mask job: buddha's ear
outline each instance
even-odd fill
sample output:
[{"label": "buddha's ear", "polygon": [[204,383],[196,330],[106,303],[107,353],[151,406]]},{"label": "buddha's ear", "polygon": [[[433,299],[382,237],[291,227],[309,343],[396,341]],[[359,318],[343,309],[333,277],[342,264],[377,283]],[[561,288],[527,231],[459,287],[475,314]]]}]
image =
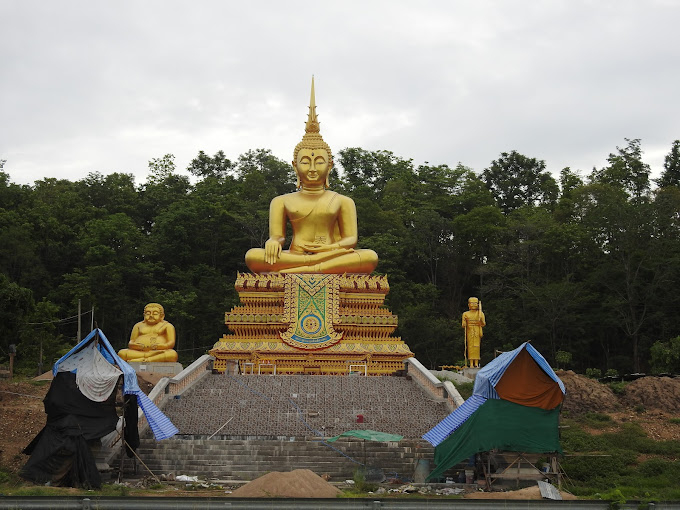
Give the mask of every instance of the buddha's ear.
[{"label": "buddha's ear", "polygon": [[328,164],[328,171],[326,175],[325,181],[325,185],[324,183],[326,189],[329,189],[330,187],[329,179],[331,171],[333,167],[333,160],[331,159]]},{"label": "buddha's ear", "polygon": [[301,185],[299,175],[297,168],[296,162],[294,161],[292,161],[292,165],[295,171],[296,177],[296,189],[300,189]]}]

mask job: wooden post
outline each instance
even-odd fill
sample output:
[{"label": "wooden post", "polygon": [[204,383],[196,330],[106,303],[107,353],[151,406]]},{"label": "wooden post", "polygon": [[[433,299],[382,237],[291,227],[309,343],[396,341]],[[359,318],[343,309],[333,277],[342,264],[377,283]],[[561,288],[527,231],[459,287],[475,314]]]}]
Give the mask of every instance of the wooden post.
[{"label": "wooden post", "polygon": [[15,353],[14,352],[10,352],[9,357],[9,376],[11,380],[13,376],[13,369]]},{"label": "wooden post", "polygon": [[77,339],[77,343],[79,343],[82,338],[81,314],[81,299],[79,299],[78,302],[78,318]]}]

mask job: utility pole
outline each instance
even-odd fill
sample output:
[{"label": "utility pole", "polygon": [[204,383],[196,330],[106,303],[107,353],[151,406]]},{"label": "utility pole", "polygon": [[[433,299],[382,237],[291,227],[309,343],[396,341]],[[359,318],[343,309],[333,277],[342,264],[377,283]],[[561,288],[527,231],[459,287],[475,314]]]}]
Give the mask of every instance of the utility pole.
[{"label": "utility pole", "polygon": [[10,344],[9,347],[9,374],[10,380],[12,379],[13,375],[13,370],[14,360],[16,353],[16,345],[14,344]]},{"label": "utility pole", "polygon": [[82,338],[81,314],[81,299],[78,299],[78,322],[77,339],[77,343],[79,343]]},{"label": "utility pole", "polygon": [[40,350],[38,368],[38,372],[37,376],[42,375],[43,361],[43,343],[41,339],[40,344]]}]

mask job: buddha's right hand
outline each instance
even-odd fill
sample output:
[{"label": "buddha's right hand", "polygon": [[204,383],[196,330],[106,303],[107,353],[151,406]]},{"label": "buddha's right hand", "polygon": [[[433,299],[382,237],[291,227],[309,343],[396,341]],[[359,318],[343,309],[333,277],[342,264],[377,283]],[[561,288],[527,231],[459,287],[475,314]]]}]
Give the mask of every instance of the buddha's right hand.
[{"label": "buddha's right hand", "polygon": [[265,251],[264,258],[266,263],[271,264],[275,264],[278,260],[280,256],[282,249],[281,243],[272,239],[270,239],[265,242]]}]

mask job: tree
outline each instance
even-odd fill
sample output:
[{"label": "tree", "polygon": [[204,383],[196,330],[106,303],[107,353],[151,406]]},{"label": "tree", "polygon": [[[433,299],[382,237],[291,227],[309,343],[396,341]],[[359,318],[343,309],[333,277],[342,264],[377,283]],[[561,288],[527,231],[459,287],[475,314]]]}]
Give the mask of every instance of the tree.
[{"label": "tree", "polygon": [[503,152],[498,160],[492,161],[491,166],[483,171],[482,177],[503,212],[507,214],[522,206],[553,205],[559,192],[556,181],[545,169],[545,161],[527,157],[513,150],[509,153]]},{"label": "tree", "polygon": [[665,157],[664,164],[664,170],[660,178],[656,181],[659,187],[676,186],[680,186],[680,140],[675,140],[672,145],[671,150]]},{"label": "tree", "polygon": [[642,198],[650,189],[650,183],[649,179],[650,167],[642,161],[642,151],[640,145],[640,139],[632,139],[624,138],[628,144],[625,148],[617,147],[618,154],[611,153],[608,158],[609,166],[598,171],[594,171],[591,177],[591,182],[600,182],[618,187],[623,190],[630,196],[636,199]]},{"label": "tree", "polygon": [[664,237],[657,235],[655,203],[647,200],[630,199],[625,189],[615,184],[596,183],[584,187],[580,193],[582,223],[590,240],[598,249],[592,252],[591,268],[588,272],[587,281],[592,291],[601,294],[599,305],[602,317],[606,318],[610,326],[620,328],[628,339],[631,348],[632,369],[638,372],[641,368],[641,347],[651,340],[645,330],[650,320],[650,313],[657,308],[659,301],[658,290],[664,286],[674,265],[669,263],[663,249]]},{"label": "tree", "polygon": [[232,173],[235,167],[234,163],[225,156],[224,152],[220,150],[212,157],[206,155],[203,151],[199,151],[198,156],[192,160],[187,169],[193,175],[201,178],[205,178],[209,177],[223,179]]}]

